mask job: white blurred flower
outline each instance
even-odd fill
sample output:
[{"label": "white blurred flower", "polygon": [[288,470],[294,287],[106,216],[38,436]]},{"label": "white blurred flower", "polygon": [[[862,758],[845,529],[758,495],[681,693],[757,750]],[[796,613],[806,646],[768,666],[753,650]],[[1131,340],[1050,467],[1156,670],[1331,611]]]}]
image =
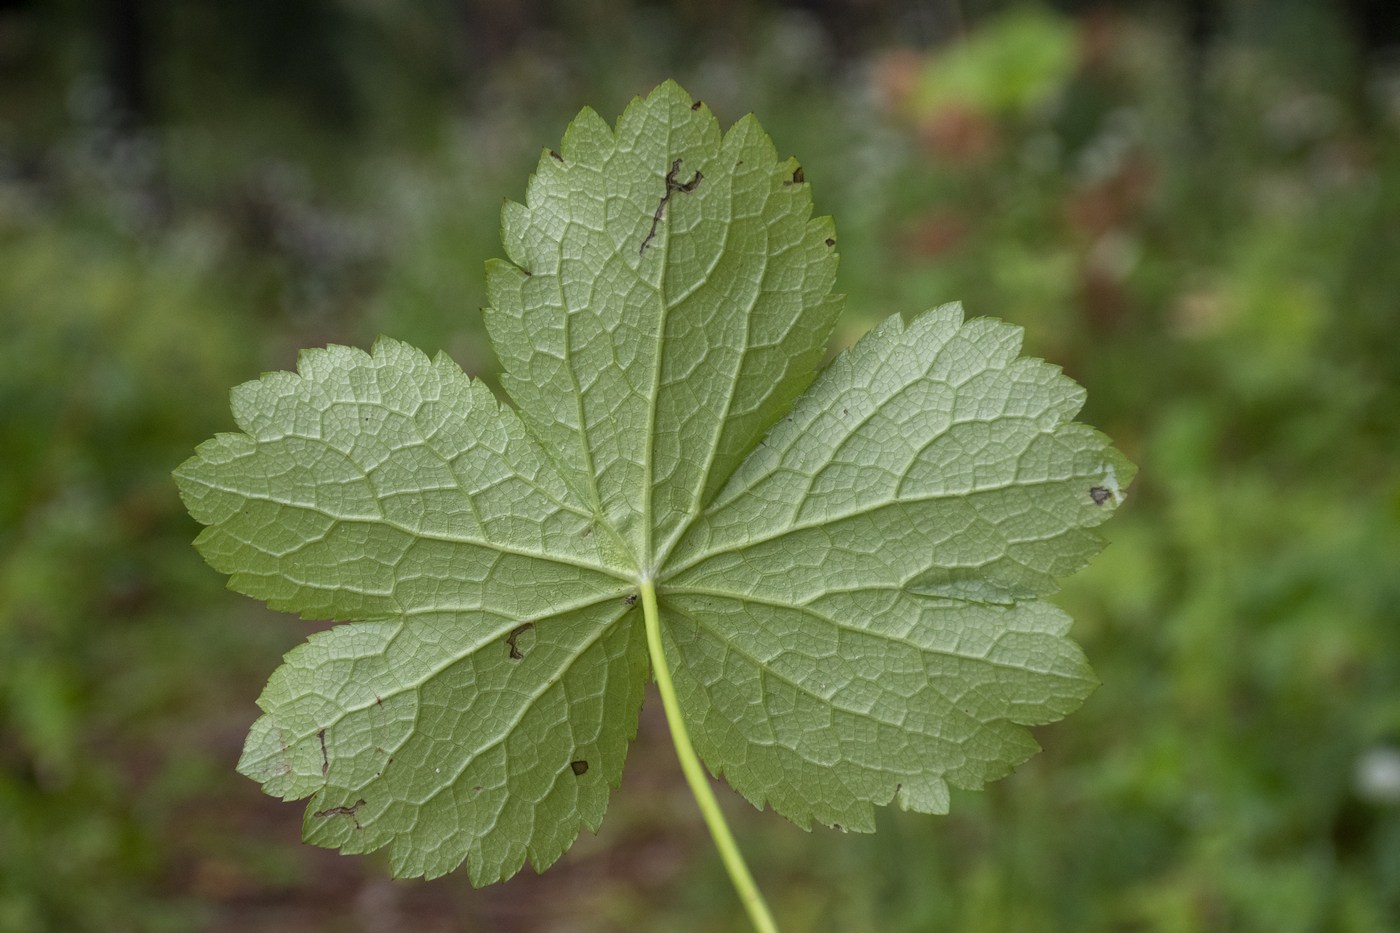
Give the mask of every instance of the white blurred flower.
[{"label": "white blurred flower", "polygon": [[1379,805],[1400,805],[1400,748],[1388,745],[1380,745],[1367,750],[1358,757],[1354,770],[1353,779],[1357,794],[1365,801]]}]

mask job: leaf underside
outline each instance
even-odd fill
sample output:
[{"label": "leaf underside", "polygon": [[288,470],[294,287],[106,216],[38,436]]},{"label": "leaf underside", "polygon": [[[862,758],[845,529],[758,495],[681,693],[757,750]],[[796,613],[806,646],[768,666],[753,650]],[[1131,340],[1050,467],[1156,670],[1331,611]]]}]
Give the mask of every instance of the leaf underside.
[{"label": "leaf underside", "polygon": [[1073,421],[1084,393],[1052,365],[1019,356],[1021,331],[945,305],[907,323],[893,316],[815,375],[842,300],[832,293],[836,264],[831,220],[811,217],[811,195],[795,162],[782,161],[752,116],[722,134],[711,113],[670,82],[630,106],[614,128],[586,109],[532,175],[524,204],[507,204],[501,228],[507,259],[488,264],[488,326],[514,409],[449,361],[382,338],[369,353],[339,346],[303,352],[297,373],[272,373],[233,391],[238,432],[210,439],[175,474],[187,507],[206,528],[195,543],[235,589],[302,617],[343,621],[292,651],[271,678],[238,768],[282,799],[308,798],[305,838],[350,853],[387,848],[395,875],[435,877],[465,864],[476,885],[508,878],[528,859],[540,871],[564,853],[583,825],[597,829],[635,732],[648,666],[637,584],[656,580],[664,639],[686,720],[702,759],[744,796],[795,821],[871,830],[875,804],[944,813],[952,786],[975,788],[1006,773],[1037,750],[1025,727],[1057,720],[1078,706],[1095,683],[1061,612],[1041,599],[1102,546],[1093,529],[1117,507],[1134,469],[1100,434]]}]

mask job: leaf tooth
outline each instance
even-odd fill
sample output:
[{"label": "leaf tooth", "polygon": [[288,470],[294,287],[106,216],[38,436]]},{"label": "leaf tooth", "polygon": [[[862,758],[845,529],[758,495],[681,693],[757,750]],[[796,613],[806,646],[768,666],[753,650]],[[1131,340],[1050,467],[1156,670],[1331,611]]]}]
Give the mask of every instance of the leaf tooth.
[{"label": "leaf tooth", "polygon": [[560,151],[567,163],[580,162],[593,158],[597,153],[612,148],[616,142],[613,132],[607,123],[596,111],[586,106],[568,126],[561,142]]}]

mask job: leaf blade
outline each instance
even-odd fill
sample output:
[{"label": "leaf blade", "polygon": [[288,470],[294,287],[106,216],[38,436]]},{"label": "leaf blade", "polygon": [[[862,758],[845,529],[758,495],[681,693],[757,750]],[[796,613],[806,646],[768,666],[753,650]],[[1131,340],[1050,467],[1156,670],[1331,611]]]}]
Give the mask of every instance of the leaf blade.
[{"label": "leaf blade", "polygon": [[[176,472],[190,512],[207,526],[197,543],[208,562],[231,573],[232,587],[307,617],[354,620],[313,637],[289,655],[259,699],[264,712],[251,731],[239,769],[284,799],[310,797],[305,819],[306,840],[356,853],[387,846],[396,874],[436,876],[467,862],[469,875],[478,885],[510,877],[527,857],[540,869],[561,855],[583,826],[597,827],[635,731],[646,667],[646,645],[624,599],[634,585],[562,478],[517,418],[443,356],[433,361],[403,344],[382,339],[371,354],[342,347],[304,353],[298,373],[274,373],[234,390],[234,411],[244,434],[219,436]],[[574,774],[574,761],[588,761],[587,774]]]},{"label": "leaf blade", "polygon": [[[770,141],[751,117],[722,134],[713,116],[670,82],[629,106],[614,131],[588,110],[571,125],[559,154],[542,156],[524,205],[503,210],[503,234],[513,266],[497,262],[488,270],[488,329],[503,365],[503,384],[538,437],[569,458],[572,469],[590,482],[587,497],[645,564],[665,553],[690,517],[812,378],[841,304],[830,292],[836,271],[829,218],[812,219],[809,190],[792,182],[794,163],[779,163]],[[597,184],[597,194],[583,197],[578,176]]]},{"label": "leaf blade", "polygon": [[[1039,750],[1023,727],[1051,722],[1076,709],[1096,684],[1078,647],[1063,636],[1070,620],[1044,602],[978,607],[970,619],[967,606],[951,606],[900,591],[871,589],[781,610],[745,595],[685,590],[667,596],[669,647],[683,661],[675,677],[698,750],[709,765],[757,807],[767,805],[805,829],[815,822],[857,831],[874,831],[873,807],[897,800],[903,808],[930,813],[947,813],[950,786],[974,788],[1001,777]],[[877,609],[885,624],[872,630],[843,620],[869,618]],[[1027,668],[1022,657],[1035,652],[1046,661],[1037,669]]]},{"label": "leaf blade", "polygon": [[1134,468],[1095,431],[1074,423],[1084,392],[1051,365],[1019,358],[1020,330],[943,307],[912,321],[890,318],[812,381],[839,306],[831,220],[811,217],[811,198],[796,162],[783,162],[751,116],[723,133],[709,111],[670,82],[632,104],[614,128],[586,109],[532,176],[524,202],[501,211],[506,260],[489,263],[487,325],[518,414],[450,362],[383,339],[370,355],[338,346],[303,354],[298,373],[271,374],[234,391],[234,414],[244,434],[217,436],[176,472],[189,511],[207,527],[196,544],[236,589],[307,617],[349,621],[296,648],[272,677],[239,767],[278,797],[307,798],[306,839],[354,853],[387,847],[395,874],[437,876],[465,861],[474,884],[509,878],[527,858],[540,870],[559,856],[584,825],[596,829],[636,728],[649,650],[633,602],[654,583],[664,625],[659,636],[701,756],[745,796],[794,820],[869,830],[878,804],[942,813],[952,786],[975,787],[1003,775],[1038,748],[1024,728],[1067,715],[1095,685],[1065,616],[1041,599],[1102,546],[1093,529],[1119,505]]},{"label": "leaf blade", "polygon": [[511,877],[527,858],[541,872],[568,848],[582,826],[598,829],[611,790],[619,785],[628,744],[635,735],[646,663],[645,640],[637,620],[618,624],[628,609],[613,599],[533,622],[529,647],[517,651],[509,618],[490,625],[463,626],[458,615],[425,620],[342,625],[315,636],[289,654],[258,701],[265,713],[255,724],[238,769],[284,799],[310,797],[304,821],[306,840],[350,853],[387,847],[396,877],[438,877],[466,862],[471,881],[478,886]]},{"label": "leaf blade", "polygon": [[[1090,492],[1115,474],[1120,491],[1131,479],[1131,466],[1100,435],[1070,421],[1082,402],[1082,390],[1041,361],[1018,359],[1020,333],[1010,326],[982,320],[964,322],[960,308],[946,305],[906,325],[890,318],[835,361],[740,468],[678,547],[662,593],[678,620],[671,633],[682,658],[675,679],[692,704],[697,744],[707,762],[757,805],[765,803],[802,825],[814,820],[862,830],[873,825],[870,807],[895,799],[916,809],[946,809],[949,784],[976,787],[1005,773],[1036,750],[1022,727],[1061,717],[1077,707],[1095,684],[1080,651],[1065,637],[1069,620],[1037,599],[1102,546],[1093,530],[1116,506]],[[799,677],[857,692],[844,703],[823,689],[794,692],[781,711],[765,706],[778,683]],[[1017,649],[995,657],[987,653],[998,638]],[[894,722],[936,724],[889,732]],[[862,722],[880,741],[861,740]],[[962,707],[974,695],[977,716]]]},{"label": "leaf blade", "polygon": [[600,593],[620,591],[624,573],[587,533],[591,519],[509,409],[501,408],[482,384],[472,381],[444,356],[434,361],[404,344],[381,339],[372,355],[340,346],[303,353],[300,373],[274,373],[234,390],[234,411],[245,434],[223,434],[202,446],[175,474],[190,514],[207,526],[196,543],[206,560],[231,576],[231,586],[272,606],[311,618],[356,619],[381,618],[452,605],[465,610],[485,607],[525,615],[549,605],[550,592],[574,586]]}]

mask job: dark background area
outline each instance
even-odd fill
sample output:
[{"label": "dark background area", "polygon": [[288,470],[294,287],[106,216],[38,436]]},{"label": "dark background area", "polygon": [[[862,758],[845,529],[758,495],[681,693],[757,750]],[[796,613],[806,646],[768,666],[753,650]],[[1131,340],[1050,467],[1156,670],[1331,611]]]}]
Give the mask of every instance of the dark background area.
[{"label": "dark background area", "polygon": [[956,793],[949,817],[885,813],[874,836],[802,831],[720,792],[760,883],[787,929],[845,931],[1382,931],[1400,929],[1400,5],[1381,0],[1068,3],[686,0],[677,4],[550,0],[0,1],[0,930],[722,931],[742,928],[741,914],[682,781],[653,700],[606,821],[547,872],[474,892],[461,872],[433,882],[389,880],[381,857],[344,857],[300,844],[300,806],[275,802],[233,770],[261,686],[283,654],[315,628],[229,592],[188,544],[196,532],[168,475],[206,436],[232,428],[227,389],[266,370],[292,367],[297,348],[395,335],[490,379],[496,364],[481,327],[482,261],[497,254],[501,199],[522,197],[529,170],[584,104],[613,120],[630,98],[673,76],[729,123],[754,110],[783,153],[800,157],[820,210],[837,218],[848,307],[837,341],[847,345],[876,320],[953,301],[1026,327],[1028,352],[1063,365],[1090,393],[1085,415],[1142,467],[1102,556],[1057,596],[1104,684],[1077,715],[1036,733],[1046,751],[984,793]]}]

